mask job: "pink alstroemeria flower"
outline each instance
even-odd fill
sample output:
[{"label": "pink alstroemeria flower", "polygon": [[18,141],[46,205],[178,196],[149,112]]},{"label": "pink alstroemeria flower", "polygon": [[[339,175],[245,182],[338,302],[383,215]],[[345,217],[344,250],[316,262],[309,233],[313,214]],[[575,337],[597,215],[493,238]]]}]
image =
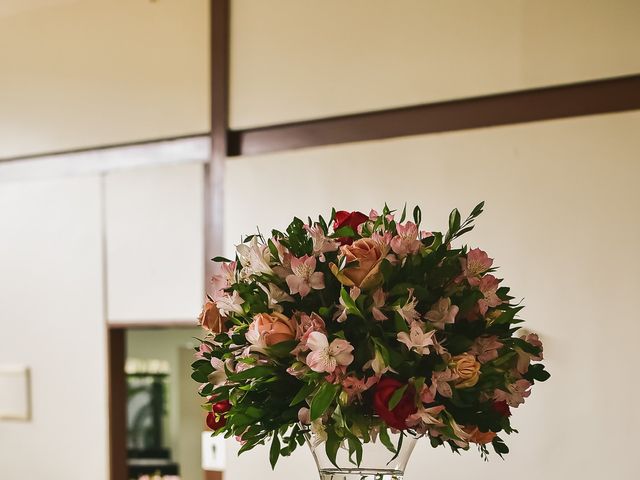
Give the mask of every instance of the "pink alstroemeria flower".
[{"label": "pink alstroemeria flower", "polygon": [[434,390],[442,396],[446,398],[451,398],[453,394],[452,388],[449,382],[452,382],[458,378],[457,375],[447,368],[446,370],[442,371],[433,372],[432,377],[432,392],[435,396]]},{"label": "pink alstroemeria flower", "polygon": [[404,225],[400,224],[396,225],[397,235],[393,237],[390,243],[391,248],[401,259],[409,254],[415,253],[421,248],[421,243],[418,239],[418,229],[416,224],[412,222],[408,222]]},{"label": "pink alstroemeria flower", "polygon": [[468,352],[477,356],[478,361],[481,363],[486,363],[495,359],[499,356],[497,350],[503,347],[502,343],[498,341],[498,337],[494,335],[495,336],[483,336],[476,338],[476,339]]},{"label": "pink alstroemeria flower", "polygon": [[362,393],[378,382],[379,378],[375,376],[370,377],[365,381],[364,379],[360,379],[352,375],[350,375],[342,380],[342,386],[344,390],[348,396],[348,401],[351,402],[356,398],[361,399]]},{"label": "pink alstroemeria flower", "polygon": [[324,280],[324,274],[321,272],[315,272],[316,264],[316,257],[306,255],[300,258],[294,257],[291,258],[291,266],[292,274],[287,275],[286,282],[290,289],[291,294],[299,293],[302,298],[310,293],[311,289],[320,290],[325,287]]},{"label": "pink alstroemeria flower", "polygon": [[225,262],[220,264],[220,268],[218,272],[212,276],[211,280],[213,291],[219,291],[225,289],[229,287],[233,284],[237,282],[236,267],[237,263],[234,261],[230,262]]},{"label": "pink alstroemeria flower", "polygon": [[508,405],[515,408],[526,401],[525,400],[531,393],[529,389],[532,385],[530,382],[524,379],[520,379],[514,383],[507,386],[508,391],[497,389],[494,392],[494,400],[499,401],[506,401]]},{"label": "pink alstroemeria flower", "polygon": [[486,275],[480,279],[478,287],[484,296],[484,298],[478,301],[479,310],[482,315],[485,315],[489,307],[495,307],[503,303],[497,295],[497,290],[499,287],[499,280],[492,275]]},{"label": "pink alstroemeria flower", "polygon": [[363,366],[363,370],[366,370],[370,368],[374,371],[374,374],[378,377],[389,371],[396,373],[395,370],[391,369],[389,365],[387,365],[384,359],[379,350],[376,347],[374,358],[366,362]]},{"label": "pink alstroemeria flower", "polygon": [[532,333],[526,336],[521,336],[520,338],[533,346],[540,348],[540,355],[535,355],[524,351],[520,348],[516,346],[515,350],[518,354],[517,369],[520,374],[523,374],[527,372],[531,360],[536,361],[540,361],[543,359],[542,348],[542,343],[539,339],[538,334]]},{"label": "pink alstroemeria flower", "polygon": [[332,373],[339,366],[347,366],[353,362],[354,358],[351,352],[355,349],[348,341],[341,339],[335,339],[329,344],[328,340],[326,335],[320,332],[312,332],[307,341],[307,346],[311,351],[307,357],[306,362],[309,367],[314,371]]},{"label": "pink alstroemeria flower", "polygon": [[407,426],[416,428],[419,433],[426,433],[427,427],[428,425],[439,426],[441,427],[445,425],[438,417],[441,412],[445,410],[445,406],[441,405],[429,407],[430,408],[419,407],[416,413],[409,416],[406,420]]},{"label": "pink alstroemeria flower", "polygon": [[469,284],[474,286],[478,286],[480,282],[480,276],[490,268],[493,263],[493,259],[489,258],[486,252],[485,252],[478,248],[469,250],[466,258],[460,258],[460,262],[462,267],[462,278],[466,278]]},{"label": "pink alstroemeria flower", "polygon": [[[342,298],[339,298],[339,302],[337,310],[334,314],[333,319],[340,323],[346,321],[348,313],[346,306]],[[354,302],[361,294],[361,289],[355,286],[350,288],[349,295]]]},{"label": "pink alstroemeria flower", "polygon": [[442,330],[445,324],[452,324],[455,322],[455,318],[459,310],[459,307],[451,304],[451,298],[440,298],[433,306],[431,310],[425,314],[425,318],[436,328]]},{"label": "pink alstroemeria flower", "polygon": [[197,359],[203,359],[205,358],[204,354],[207,353],[211,353],[212,351],[212,347],[207,343],[204,343],[204,342],[199,345],[198,350],[199,351],[195,352],[194,357]]},{"label": "pink alstroemeria flower", "polygon": [[311,333],[315,332],[319,332],[326,335],[326,328],[324,320],[319,315],[314,312],[309,315],[302,312],[296,316],[297,324],[296,338],[300,343],[290,352],[294,355],[298,355],[300,353],[308,351],[307,342]]},{"label": "pink alstroemeria flower", "polygon": [[420,320],[420,313],[417,312],[415,307],[417,306],[418,301],[413,295],[413,289],[408,289],[408,297],[406,302],[402,306],[398,306],[394,307],[394,308],[405,321],[409,324]]},{"label": "pink alstroemeria flower", "polygon": [[433,336],[436,330],[432,330],[426,333],[423,330],[422,323],[417,321],[413,321],[410,327],[410,332],[399,332],[397,335],[397,340],[406,345],[409,350],[413,350],[421,355],[429,354],[429,346],[434,346]]},{"label": "pink alstroemeria flower", "polygon": [[313,226],[304,225],[311,238],[313,243],[313,254],[318,256],[321,262],[325,261],[324,253],[339,250],[340,244],[336,241],[327,237],[318,223]]},{"label": "pink alstroemeria flower", "polygon": [[379,321],[383,321],[389,319],[380,309],[385,306],[386,295],[382,288],[379,288],[373,293],[372,297],[373,303],[371,312],[374,320]]}]

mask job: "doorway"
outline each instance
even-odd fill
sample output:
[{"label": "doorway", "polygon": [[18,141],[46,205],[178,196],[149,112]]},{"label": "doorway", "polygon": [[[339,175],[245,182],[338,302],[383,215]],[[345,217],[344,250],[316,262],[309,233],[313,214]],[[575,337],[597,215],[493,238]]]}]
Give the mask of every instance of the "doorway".
[{"label": "doorway", "polygon": [[221,472],[204,472],[201,467],[201,443],[202,433],[205,429],[205,413],[200,407],[202,400],[196,393],[197,385],[190,377],[194,348],[199,343],[196,339],[202,336],[202,329],[190,327],[155,328],[137,327],[127,328],[112,328],[109,332],[109,348],[111,480],[175,480],[221,480]]}]

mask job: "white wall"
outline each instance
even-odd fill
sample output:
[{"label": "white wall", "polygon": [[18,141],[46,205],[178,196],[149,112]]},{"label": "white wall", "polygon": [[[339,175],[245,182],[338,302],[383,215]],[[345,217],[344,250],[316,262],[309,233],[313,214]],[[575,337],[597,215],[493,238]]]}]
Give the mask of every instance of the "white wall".
[{"label": "white wall", "polygon": [[153,139],[205,132],[209,130],[209,0],[82,0],[23,0],[19,2],[2,0],[0,8],[0,158],[5,157]]},{"label": "white wall", "polygon": [[195,322],[203,303],[204,281],[204,188],[203,166],[199,164],[185,164],[124,170],[107,174],[105,184],[107,259],[108,287],[108,318],[110,322],[119,323]]},{"label": "white wall", "polygon": [[640,66],[640,2],[632,0],[326,0],[232,0],[230,122],[234,129],[352,113],[564,83],[639,73]]},{"label": "white wall", "polygon": [[76,178],[0,185],[0,364],[25,364],[32,370],[33,419],[28,422],[0,421],[0,476],[3,480],[50,479],[81,480],[88,478],[106,480],[108,476],[107,429],[106,333],[103,317],[103,302],[100,182],[97,177]]},{"label": "white wall", "polygon": [[[225,245],[230,249],[242,233],[284,227],[293,216],[328,214],[332,208],[369,210],[386,202],[401,209],[404,203],[422,205],[424,225],[434,229],[445,229],[448,211],[455,206],[467,213],[479,200],[486,200],[486,210],[465,242],[488,250],[517,298],[524,298],[527,326],[542,335],[551,380],[536,387],[524,406],[514,412],[513,425],[522,432],[507,439],[512,451],[504,463],[497,458],[484,464],[474,450],[460,457],[442,449],[434,450],[424,442],[416,448],[406,480],[445,474],[449,480],[511,478],[525,480],[579,478],[586,480],[605,478],[629,480],[637,477],[636,433],[640,427],[640,413],[634,401],[640,394],[636,376],[636,346],[640,331],[634,299],[639,288],[640,257],[635,252],[640,242],[640,227],[638,223],[640,163],[640,113],[634,112],[321,148],[228,160],[227,169]],[[227,480],[257,477],[273,480],[299,470],[299,479],[313,479],[307,451],[271,474],[266,450],[237,459],[230,453]]]}]

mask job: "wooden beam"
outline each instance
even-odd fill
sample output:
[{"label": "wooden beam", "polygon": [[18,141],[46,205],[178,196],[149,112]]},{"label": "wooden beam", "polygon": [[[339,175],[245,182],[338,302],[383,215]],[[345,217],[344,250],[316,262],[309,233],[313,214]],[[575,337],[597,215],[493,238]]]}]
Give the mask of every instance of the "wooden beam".
[{"label": "wooden beam", "polygon": [[108,329],[109,399],[109,435],[110,467],[110,480],[128,480],[127,461],[127,428],[126,424],[127,402],[127,393],[125,369],[126,345],[125,329]]},{"label": "wooden beam", "polygon": [[227,145],[229,90],[229,42],[230,0],[211,0],[211,153],[210,160],[205,168],[205,289],[209,285],[215,266],[210,260],[215,256],[221,254],[223,245],[222,235],[224,208],[224,168],[227,155]]},{"label": "wooden beam", "polygon": [[334,144],[374,140],[405,136],[426,134],[564,118],[626,111],[640,109],[640,75],[535,89],[372,112],[287,124],[229,132],[228,145],[228,156],[248,155]]}]

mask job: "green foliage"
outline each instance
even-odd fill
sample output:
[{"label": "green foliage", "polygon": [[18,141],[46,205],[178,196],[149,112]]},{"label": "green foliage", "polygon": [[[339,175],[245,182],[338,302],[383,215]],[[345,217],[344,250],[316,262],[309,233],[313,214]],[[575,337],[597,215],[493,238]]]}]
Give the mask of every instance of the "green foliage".
[{"label": "green foliage", "polygon": [[[456,208],[449,214],[447,232],[416,233],[408,254],[396,249],[400,234],[410,227],[408,216],[418,228],[423,220],[420,207],[395,212],[385,205],[380,215],[356,227],[347,224],[334,231],[335,208],[327,221],[320,215],[316,221],[294,218],[284,231],[272,230],[270,239],[259,234],[245,238],[245,245],[255,249],[250,260],[238,257],[235,264],[220,256],[212,260],[225,263],[232,275],[226,288],[209,299],[236,295],[241,302],[225,311],[224,332],[206,336],[192,366],[192,378],[202,386],[199,394],[207,400],[204,409],[212,412],[214,402],[230,401],[230,409],[223,413],[226,424],[214,434],[243,437],[242,453],[260,445],[269,445],[269,459],[273,468],[281,456],[289,456],[311,433],[311,426],[299,422],[299,414],[307,414],[313,425],[326,433],[325,452],[335,465],[339,449],[344,446],[353,465],[362,463],[362,444],[371,441],[374,433],[391,453],[397,456],[405,435],[428,435],[432,446],[448,445],[455,453],[464,448],[460,427],[476,427],[482,432],[515,433],[508,418],[492,407],[495,391],[508,393],[516,381],[543,382],[550,376],[541,363],[531,363],[523,375],[517,369],[523,358],[542,358],[542,348],[516,336],[523,306],[514,303],[508,288],[500,285],[485,314],[478,307],[490,294],[480,289],[480,277],[496,272],[493,266],[475,274],[463,271],[470,250],[452,246],[452,242],[473,229],[475,220],[485,207],[481,201],[465,219]],[[424,425],[405,429],[396,445],[391,439],[388,426],[373,406],[379,377],[394,379],[401,384],[388,398],[386,409],[394,412],[408,391],[415,392],[416,408],[445,407],[435,414],[439,422],[433,437]],[[315,329],[326,335],[328,343],[345,340],[353,348],[351,361],[328,372],[313,371],[306,362],[310,347],[301,342],[303,317],[307,323],[312,316],[325,327]],[[346,258],[338,243],[356,242],[365,236],[380,240],[380,257],[375,265],[375,282],[355,288],[344,279],[363,264]],[[480,359],[479,345],[489,337],[498,343],[493,356],[478,363],[477,381],[464,386],[457,373],[447,381],[448,390],[434,384],[437,375],[456,372],[457,357],[467,355]],[[289,260],[306,256],[315,256],[315,273],[321,273],[323,288],[315,284],[308,294],[291,293],[288,278],[294,274]],[[282,315],[288,321],[277,326],[283,341],[271,342],[256,337],[254,320],[257,314]],[[401,335],[415,335],[413,326],[419,325],[419,335],[432,335],[433,344],[421,350],[398,341]],[[453,321],[432,322],[440,299],[446,299],[455,311]],[[497,435],[490,445],[500,457],[509,451],[505,443]],[[344,387],[344,380],[367,382],[367,389],[354,392]],[[252,271],[252,263],[266,262],[268,268]],[[406,318],[411,305],[416,312],[413,320]],[[486,457],[488,444],[478,448]],[[517,394],[510,403],[518,404]]]}]

